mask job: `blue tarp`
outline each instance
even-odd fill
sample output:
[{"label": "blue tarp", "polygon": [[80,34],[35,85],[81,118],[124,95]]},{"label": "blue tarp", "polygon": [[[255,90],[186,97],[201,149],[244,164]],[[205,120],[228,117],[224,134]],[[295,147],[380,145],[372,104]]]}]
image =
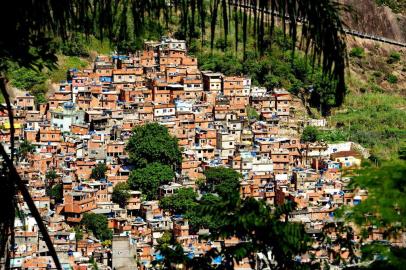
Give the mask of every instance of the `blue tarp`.
[{"label": "blue tarp", "polygon": [[160,261],[162,261],[164,258],[165,257],[158,253],[156,254],[155,255],[155,260]]},{"label": "blue tarp", "polygon": [[222,258],[223,257],[219,256],[217,257],[212,260],[212,264],[221,264],[222,260]]}]

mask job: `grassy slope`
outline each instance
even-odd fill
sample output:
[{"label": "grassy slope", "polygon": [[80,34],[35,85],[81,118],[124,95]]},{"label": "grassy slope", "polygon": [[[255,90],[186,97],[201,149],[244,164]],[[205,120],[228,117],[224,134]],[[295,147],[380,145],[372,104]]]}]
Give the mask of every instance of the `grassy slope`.
[{"label": "grassy slope", "polygon": [[[355,47],[364,49],[361,57],[350,56],[349,61],[349,73],[347,79],[349,91],[344,104],[341,108],[336,109],[329,118],[331,126],[336,129],[332,132],[340,132],[342,136],[338,137],[356,141],[369,148],[374,156],[383,159],[388,159],[395,158],[400,145],[406,138],[406,67],[405,63],[406,57],[406,52],[396,47],[384,45],[370,41],[354,40],[350,39],[348,44],[350,53]],[[396,52],[400,55],[400,59],[394,62],[390,61],[390,55]],[[389,75],[395,75],[398,81],[390,83],[388,79]]]},{"label": "grassy slope", "polygon": [[67,56],[62,54],[58,54],[58,64],[56,69],[49,71],[45,72],[45,75],[54,83],[64,80],[66,80],[66,73],[68,69],[73,68],[79,68],[77,69],[85,68],[91,65],[92,59],[95,55],[102,54],[109,54],[112,50],[111,45],[106,41],[101,42],[92,36],[87,39],[86,48],[91,56],[86,58],[75,56]]}]

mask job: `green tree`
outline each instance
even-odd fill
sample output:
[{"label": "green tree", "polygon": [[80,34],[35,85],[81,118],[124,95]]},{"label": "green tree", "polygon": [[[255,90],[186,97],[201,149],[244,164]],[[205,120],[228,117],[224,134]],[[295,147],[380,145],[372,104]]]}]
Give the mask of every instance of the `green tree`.
[{"label": "green tree", "polygon": [[[264,201],[251,198],[243,199],[239,198],[237,192],[236,196],[229,196],[239,200],[235,201],[222,198],[215,204],[203,205],[201,209],[201,215],[205,216],[206,220],[216,226],[210,232],[209,239],[227,238],[236,236],[245,240],[236,245],[227,247],[223,245],[219,254],[223,257],[222,267],[226,269],[234,269],[234,263],[246,258],[253,260],[259,251],[266,255],[271,249],[277,264],[277,269],[294,269],[294,257],[307,251],[311,242],[309,237],[305,232],[303,223],[289,222],[287,217],[294,208],[296,206],[292,203],[280,206],[273,211]],[[271,259],[265,256],[264,260],[266,264],[271,265]]]},{"label": "green tree", "polygon": [[157,240],[158,244],[157,249],[163,258],[163,264],[165,265],[166,269],[173,269],[172,265],[176,264],[185,263],[186,259],[182,246],[176,241],[172,233],[168,232],[164,232],[163,236]]},{"label": "green tree", "polygon": [[206,177],[206,186],[202,188],[210,192],[214,192],[221,196],[227,198],[231,196],[235,196],[239,193],[240,181],[241,175],[233,169],[225,167],[209,167],[204,173]]},{"label": "green tree", "polygon": [[113,189],[112,197],[112,201],[115,203],[117,203],[123,208],[125,207],[128,199],[130,197],[129,190],[130,189],[127,183],[118,183]]},{"label": "green tree", "polygon": [[319,136],[319,132],[317,128],[313,126],[306,126],[302,133],[301,140],[305,142],[313,142],[317,141]]},{"label": "green tree", "polygon": [[189,220],[188,221],[190,228],[191,232],[196,233],[201,229],[208,229],[211,231],[217,231],[221,223],[219,220],[213,219],[211,215],[205,212],[205,209],[214,205],[218,205],[222,202],[222,198],[217,195],[210,193],[208,193],[203,195],[200,199],[197,204],[194,204],[192,208],[188,209],[185,214],[185,218]]},{"label": "green tree", "polygon": [[176,166],[180,164],[181,160],[181,154],[176,138],[170,135],[167,128],[157,123],[149,123],[144,125],[135,127],[133,130],[133,134],[129,140],[127,147],[130,159],[137,168],[145,167],[149,163],[156,162],[176,168]]},{"label": "green tree", "polygon": [[35,149],[35,146],[33,144],[26,140],[25,140],[21,142],[19,148],[17,150],[17,157],[20,158],[26,158],[29,153],[33,153]]},{"label": "green tree", "polygon": [[161,208],[174,214],[184,214],[189,210],[190,210],[196,206],[196,202],[197,194],[192,188],[181,188],[177,190],[176,191],[174,195],[168,196],[165,197],[160,200],[160,204]]},{"label": "green tree", "polygon": [[86,47],[86,42],[85,37],[84,37],[80,34],[76,32],[74,32],[71,36],[62,43],[61,50],[64,55],[71,56],[79,56],[86,57],[89,55],[88,51]]},{"label": "green tree", "polygon": [[52,187],[52,188],[48,190],[47,195],[48,195],[55,200],[56,203],[60,203],[63,202],[63,189],[62,184],[57,184],[53,186]]},{"label": "green tree", "polygon": [[107,217],[101,214],[89,213],[85,213],[82,218],[81,223],[87,230],[92,232],[95,237],[102,241],[112,239],[112,232],[108,227],[108,222]]},{"label": "green tree", "polygon": [[[342,209],[338,214],[344,216],[347,221],[355,222],[362,230],[361,237],[366,238],[374,227],[382,230],[384,240],[390,240],[394,237],[399,237],[406,228],[406,160],[393,160],[384,163],[380,166],[374,166],[367,164],[361,169],[357,173],[353,178],[350,184],[350,188],[360,188],[368,190],[368,197],[356,206]],[[362,246],[362,260],[373,261],[370,267],[372,269],[404,269],[406,249],[389,245],[383,241],[379,242],[369,242]],[[374,256],[380,257],[380,261],[374,261]]]},{"label": "green tree", "polygon": [[147,200],[157,199],[158,195],[158,189],[160,185],[166,184],[174,179],[175,175],[170,166],[155,162],[153,163],[147,164],[145,168],[136,169],[131,172],[128,180],[128,184],[132,190],[138,190],[142,192],[142,194],[146,195]]},{"label": "green tree", "polygon": [[247,115],[249,119],[254,119],[258,120],[259,118],[259,114],[255,108],[248,106],[246,107],[247,113]]},{"label": "green tree", "polygon": [[55,181],[58,177],[58,176],[57,172],[53,169],[49,170],[48,170],[45,175],[45,178],[49,186],[52,187]]},{"label": "green tree", "polygon": [[350,186],[354,188],[359,187],[368,190],[368,198],[358,205],[351,209],[351,219],[355,221],[357,225],[375,226],[384,229],[389,237],[392,233],[396,233],[400,230],[406,228],[406,160],[392,160],[392,161],[384,163],[379,167],[368,165],[361,169],[353,179]]},{"label": "green tree", "polygon": [[91,177],[92,179],[99,180],[105,178],[105,174],[107,170],[107,168],[106,164],[102,163],[98,163],[92,170],[90,178]]},{"label": "green tree", "polygon": [[13,86],[22,90],[32,90],[35,85],[39,85],[44,83],[46,79],[44,75],[41,73],[31,69],[25,67],[21,67],[17,69],[12,71],[10,75],[10,81]]},{"label": "green tree", "polygon": [[74,228],[75,236],[76,240],[82,240],[83,238],[83,230],[79,227],[81,226],[75,226]]}]

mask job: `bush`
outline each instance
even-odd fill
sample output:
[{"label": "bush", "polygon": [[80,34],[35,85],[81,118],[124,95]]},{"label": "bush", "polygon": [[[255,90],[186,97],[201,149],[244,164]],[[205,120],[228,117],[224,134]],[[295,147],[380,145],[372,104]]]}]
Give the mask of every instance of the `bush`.
[{"label": "bush", "polygon": [[349,54],[351,58],[352,57],[359,58],[363,58],[365,54],[365,52],[363,48],[359,47],[355,47],[353,48],[352,48]]},{"label": "bush", "polygon": [[68,40],[64,41],[61,47],[61,50],[64,55],[71,56],[83,56],[87,57],[89,55],[88,51],[86,47],[86,41],[84,37],[79,34],[73,34]]},{"label": "bush", "polygon": [[313,126],[306,126],[302,133],[301,140],[305,142],[314,142],[318,140],[319,132],[317,128]]},{"label": "bush", "polygon": [[390,64],[391,64],[395,63],[399,61],[401,57],[400,53],[399,53],[395,51],[391,52],[388,58],[387,62]]},{"label": "bush", "polygon": [[126,205],[127,201],[128,200],[130,196],[129,189],[130,189],[127,183],[123,182],[124,183],[119,183],[113,188],[112,199],[113,202],[119,204],[123,209]]},{"label": "bush", "polygon": [[24,90],[31,90],[35,87],[33,86],[44,84],[45,80],[46,80],[45,75],[41,73],[32,69],[26,68],[27,67],[22,67],[15,70],[14,70],[9,74],[11,85],[12,85],[17,88]]},{"label": "bush", "polygon": [[387,79],[388,82],[392,84],[394,84],[398,82],[398,79],[396,75],[390,74],[389,74],[386,79]]}]

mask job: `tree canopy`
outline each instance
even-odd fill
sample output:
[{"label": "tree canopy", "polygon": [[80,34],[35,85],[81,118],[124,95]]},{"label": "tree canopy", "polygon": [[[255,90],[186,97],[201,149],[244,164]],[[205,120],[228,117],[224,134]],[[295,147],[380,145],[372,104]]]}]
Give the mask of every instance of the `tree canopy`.
[{"label": "tree canopy", "polygon": [[181,188],[177,190],[176,190],[174,195],[164,197],[160,201],[160,206],[161,208],[174,214],[183,214],[187,212],[189,210],[196,206],[196,202],[197,194],[192,188]]},{"label": "tree canopy", "polygon": [[302,141],[307,142],[313,142],[317,141],[319,136],[319,132],[317,128],[313,126],[306,126],[303,131],[301,138]]},{"label": "tree canopy", "polygon": [[112,237],[112,232],[108,227],[108,222],[107,217],[101,214],[89,213],[85,213],[82,218],[81,223],[85,228],[93,233],[95,237],[102,241],[111,239]]},{"label": "tree canopy", "polygon": [[106,164],[102,163],[98,163],[92,170],[90,177],[91,178],[97,180],[99,180],[105,178],[105,174],[107,170],[107,168]]},{"label": "tree canopy", "polygon": [[366,166],[358,172],[359,174],[353,178],[351,186],[363,188],[368,190],[368,198],[358,205],[351,209],[351,219],[359,225],[375,226],[386,230],[388,238],[393,233],[398,233],[400,229],[406,228],[406,160],[394,160],[383,164],[380,167]]},{"label": "tree canopy", "polygon": [[203,185],[203,189],[209,192],[216,193],[222,197],[227,198],[234,195],[239,194],[240,181],[241,175],[233,169],[224,167],[212,167],[207,169],[204,173],[206,177],[206,182],[204,187]]},{"label": "tree canopy", "polygon": [[[338,213],[339,216],[343,216],[347,222],[354,222],[361,230],[361,237],[366,240],[374,229],[378,229],[382,231],[383,241],[368,241],[361,247],[362,255],[362,259],[372,262],[367,268],[374,269],[403,269],[405,261],[404,256],[406,249],[388,244],[390,240],[401,236],[406,227],[406,160],[401,159],[388,161],[379,166],[373,166],[369,164],[365,164],[363,168],[356,172],[350,183],[350,187],[354,189],[359,188],[368,189],[368,197],[356,206],[343,208]],[[376,260],[377,255],[380,259]]]},{"label": "tree canopy", "polygon": [[56,203],[61,203],[63,200],[63,188],[62,184],[59,184],[59,183],[53,186],[52,187],[52,188],[47,191],[47,195],[48,195],[55,200]]},{"label": "tree canopy", "polygon": [[17,157],[21,158],[25,158],[28,154],[33,152],[35,150],[35,146],[28,141],[26,140],[25,140],[21,142],[19,148],[17,150]]},{"label": "tree canopy", "polygon": [[152,200],[158,198],[158,189],[160,185],[167,184],[174,179],[175,175],[171,167],[167,165],[163,165],[159,163],[155,162],[146,165],[146,167],[133,170],[130,174],[128,181],[128,185],[129,185],[131,189],[141,191],[145,195],[147,200]]},{"label": "tree canopy", "polygon": [[130,188],[127,183],[118,183],[115,187],[114,185],[112,196],[112,201],[115,203],[119,204],[120,207],[124,208],[130,196],[129,192]]},{"label": "tree canopy", "polygon": [[157,123],[148,123],[144,125],[135,127],[133,130],[133,134],[129,140],[127,148],[131,162],[135,165],[136,168],[141,168],[146,167],[148,163],[157,162],[175,168],[178,166],[181,161],[181,153],[178,146],[177,139],[169,134],[167,128]]}]

